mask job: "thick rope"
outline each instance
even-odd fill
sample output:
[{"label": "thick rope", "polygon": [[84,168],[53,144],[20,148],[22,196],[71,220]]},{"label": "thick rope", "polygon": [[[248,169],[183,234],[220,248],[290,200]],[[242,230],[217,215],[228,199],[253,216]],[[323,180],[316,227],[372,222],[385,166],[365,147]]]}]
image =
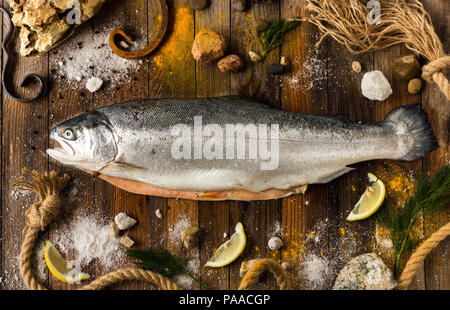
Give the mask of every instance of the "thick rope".
[{"label": "thick rope", "polygon": [[31,261],[32,253],[34,246],[39,234],[39,230],[35,229],[29,228],[25,234],[24,240],[22,244],[20,256],[19,260],[20,264],[20,270],[22,278],[28,288],[32,290],[46,290],[46,288],[36,280],[35,276],[32,271],[32,267]]},{"label": "thick rope", "polygon": [[22,175],[18,181],[12,185],[21,190],[29,190],[35,192],[41,199],[36,202],[25,212],[26,222],[26,226],[24,230],[24,240],[22,244],[20,256],[20,269],[21,275],[28,288],[35,290],[42,290],[47,289],[36,280],[31,267],[31,262],[32,252],[40,231],[44,231],[47,225],[49,225],[58,214],[61,206],[61,201],[58,194],[64,189],[69,179],[67,174],[60,178],[55,171],[48,173],[41,174],[35,171],[30,171],[24,168],[22,171],[23,174],[28,174],[32,177],[32,182],[27,182]]},{"label": "thick rope", "polygon": [[[40,197],[39,201],[34,203],[25,213],[26,219],[26,226],[24,230],[24,240],[22,244],[20,256],[20,269],[21,275],[27,287],[32,290],[44,290],[48,289],[37,281],[32,271],[31,257],[33,249],[40,232],[44,230],[56,217],[59,213],[62,202],[60,198],[60,194],[67,184],[69,177],[67,174],[61,177],[54,171],[42,174],[35,171],[30,171],[24,168],[21,173],[31,175],[32,181],[27,181],[23,176],[13,186],[17,187],[22,190],[30,190],[36,193]],[[109,273],[103,276],[82,287],[81,290],[98,290],[121,282],[135,280],[149,282],[164,290],[175,290],[179,289],[175,283],[162,275],[146,270],[135,268],[126,268]]]},{"label": "thick rope", "polygon": [[165,290],[179,290],[178,286],[172,281],[165,277],[159,274],[146,270],[135,268],[127,268],[125,269],[121,269],[107,274],[101,277],[82,287],[81,290],[99,290],[117,283],[126,281],[135,280],[144,281],[152,283],[156,286]]},{"label": "thick rope", "polygon": [[441,227],[438,231],[434,233],[417,248],[411,256],[408,261],[398,281],[398,285],[397,289],[402,290],[406,290],[409,286],[414,278],[415,274],[419,270],[428,254],[442,241],[446,239],[450,234],[450,222],[445,225],[446,226]]},{"label": "thick rope", "polygon": [[450,56],[447,55],[430,62],[422,68],[422,78],[431,83],[436,83],[449,101],[450,99],[450,89],[449,82],[446,76],[447,72],[447,68],[450,68]]},{"label": "thick rope", "polygon": [[450,100],[450,94],[449,83],[446,77],[447,70],[450,66],[449,56],[445,55],[442,44],[434,29],[431,19],[420,1],[416,0],[407,2],[400,0],[393,2],[380,0],[381,15],[378,23],[369,24],[367,16],[369,11],[366,7],[367,1],[359,0],[308,0],[307,9],[313,14],[306,20],[315,25],[323,34],[317,45],[321,43],[328,35],[339,43],[343,45],[352,53],[360,53],[382,49],[399,44],[405,44],[410,50],[427,58],[430,62],[423,67],[423,78],[428,82],[437,84],[448,100]]},{"label": "thick rope", "polygon": [[274,260],[267,258],[262,259],[256,259],[245,262],[242,263],[240,272],[243,277],[240,285],[238,289],[241,290],[248,290],[254,285],[259,282],[259,278],[263,272],[268,271],[272,273],[276,279],[279,286],[281,290],[287,290],[291,289],[291,284],[289,279],[287,275],[281,265]]}]

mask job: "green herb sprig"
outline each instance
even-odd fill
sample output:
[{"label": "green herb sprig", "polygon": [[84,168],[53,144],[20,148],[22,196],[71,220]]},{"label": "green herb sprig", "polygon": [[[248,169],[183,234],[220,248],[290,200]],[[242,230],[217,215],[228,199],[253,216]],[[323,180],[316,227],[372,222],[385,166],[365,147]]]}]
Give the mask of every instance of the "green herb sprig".
[{"label": "green herb sprig", "polygon": [[281,46],[284,42],[284,37],[286,33],[300,23],[300,18],[296,18],[287,21],[283,21],[280,19],[272,23],[266,30],[262,32],[258,31],[257,33],[257,37],[261,45],[262,51],[261,57],[263,62],[268,54],[272,51]]},{"label": "green herb sprig", "polygon": [[156,250],[151,248],[144,250],[127,250],[127,256],[138,261],[132,262],[140,268],[149,270],[157,272],[164,276],[169,277],[169,278],[175,275],[183,274],[189,277],[198,283],[199,283],[201,288],[205,287],[202,282],[191,274],[187,267],[187,263],[193,258],[182,258],[183,245],[181,247],[180,254],[176,256],[170,253],[166,250]]},{"label": "green herb sprig", "polygon": [[433,179],[424,175],[421,176],[418,182],[414,193],[410,199],[406,202],[403,208],[396,209],[391,206],[385,201],[377,214],[377,220],[389,228],[395,254],[395,276],[398,277],[400,273],[400,264],[402,256],[405,251],[413,249],[420,241],[412,237],[411,230],[418,218],[422,215],[431,213],[439,210],[449,205],[450,201],[450,166],[445,166],[436,173]]}]

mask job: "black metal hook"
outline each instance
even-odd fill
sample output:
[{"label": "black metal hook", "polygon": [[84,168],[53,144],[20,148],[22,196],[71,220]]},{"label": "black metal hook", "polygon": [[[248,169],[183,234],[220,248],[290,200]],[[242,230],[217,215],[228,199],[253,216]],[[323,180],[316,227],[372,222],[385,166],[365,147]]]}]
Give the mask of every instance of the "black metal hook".
[{"label": "black metal hook", "polygon": [[8,87],[6,81],[8,77],[8,67],[10,63],[9,59],[10,57],[7,47],[14,31],[14,26],[12,22],[11,17],[8,11],[4,8],[0,6],[0,10],[3,12],[3,16],[6,16],[6,18],[8,25],[7,33],[2,43],[2,48],[5,54],[5,64],[3,69],[2,78],[2,82],[3,88],[7,96],[14,100],[21,102],[30,102],[34,101],[38,99],[45,93],[46,87],[45,81],[42,77],[37,74],[27,74],[20,85],[22,87],[29,85],[33,81],[37,81],[39,84],[39,89],[38,93],[34,96],[29,98],[22,98],[14,95]]}]

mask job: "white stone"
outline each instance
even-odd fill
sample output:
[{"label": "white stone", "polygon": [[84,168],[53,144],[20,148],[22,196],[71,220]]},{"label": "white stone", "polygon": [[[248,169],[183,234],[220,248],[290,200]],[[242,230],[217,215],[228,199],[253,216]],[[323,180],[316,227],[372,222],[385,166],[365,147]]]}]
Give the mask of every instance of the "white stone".
[{"label": "white stone", "polygon": [[123,49],[128,49],[129,48],[129,44],[128,43],[124,41],[120,41],[119,43],[121,47],[125,48]]},{"label": "white stone", "polygon": [[115,222],[117,226],[120,230],[125,230],[130,228],[135,225],[137,221],[126,214],[122,212],[115,216]]},{"label": "white stone", "polygon": [[91,93],[95,92],[100,89],[103,84],[103,80],[97,77],[92,77],[87,81],[86,86],[86,87]]},{"label": "white stone", "polygon": [[163,216],[160,210],[161,209],[157,209],[155,212],[155,215],[159,218],[161,219]]},{"label": "white stone", "polygon": [[262,59],[262,57],[258,54],[252,51],[249,51],[248,53],[251,60],[251,61],[256,62],[260,62]]},{"label": "white stone", "polygon": [[274,251],[280,249],[283,245],[283,241],[278,237],[274,236],[269,239],[268,244],[269,249],[274,250]]},{"label": "white stone", "polygon": [[361,84],[361,88],[363,96],[371,100],[375,100],[382,101],[386,100],[393,92],[390,85],[388,80],[385,77],[381,71],[374,71],[368,72],[364,74]]}]

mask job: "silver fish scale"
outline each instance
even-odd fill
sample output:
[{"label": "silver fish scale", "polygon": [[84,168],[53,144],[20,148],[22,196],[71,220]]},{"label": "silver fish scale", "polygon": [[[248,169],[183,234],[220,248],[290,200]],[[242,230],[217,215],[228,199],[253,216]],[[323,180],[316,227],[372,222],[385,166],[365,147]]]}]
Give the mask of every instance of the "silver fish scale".
[{"label": "silver fish scale", "polygon": [[[362,161],[383,158],[399,158],[399,139],[393,130],[377,125],[361,125],[336,117],[308,115],[275,110],[249,100],[232,97],[201,99],[166,99],[144,100],[114,105],[96,110],[106,116],[117,137],[118,154],[114,162],[124,164],[102,170],[103,174],[133,179],[171,189],[188,190],[221,190],[244,189],[254,191],[261,191],[272,188],[286,189],[306,184],[326,182],[350,170],[347,166]],[[261,159],[200,159],[176,159],[171,156],[171,148],[177,137],[170,135],[172,126],[182,123],[193,127],[194,116],[201,116],[203,125],[217,124],[224,128],[228,124],[256,124],[279,124],[279,164],[276,170],[261,170]],[[258,137],[247,137],[247,142],[255,138],[259,144]],[[201,137],[205,143],[210,137]]]}]

